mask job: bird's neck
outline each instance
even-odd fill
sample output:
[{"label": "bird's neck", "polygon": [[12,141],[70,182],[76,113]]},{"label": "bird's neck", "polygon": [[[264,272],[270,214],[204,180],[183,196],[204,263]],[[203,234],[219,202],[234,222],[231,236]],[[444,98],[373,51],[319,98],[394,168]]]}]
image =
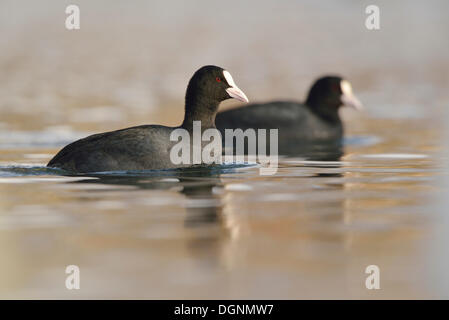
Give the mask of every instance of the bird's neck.
[{"label": "bird's neck", "polygon": [[181,127],[188,130],[192,130],[194,121],[201,121],[201,129],[215,128],[215,118],[217,113],[219,102],[215,100],[202,97],[186,97],[185,111],[185,115],[184,120]]},{"label": "bird's neck", "polygon": [[336,123],[341,122],[340,116],[339,115],[339,111],[340,105],[336,104],[332,104],[327,101],[319,99],[314,99],[309,96],[305,103],[311,111],[311,112],[315,114],[322,119],[328,122]]}]

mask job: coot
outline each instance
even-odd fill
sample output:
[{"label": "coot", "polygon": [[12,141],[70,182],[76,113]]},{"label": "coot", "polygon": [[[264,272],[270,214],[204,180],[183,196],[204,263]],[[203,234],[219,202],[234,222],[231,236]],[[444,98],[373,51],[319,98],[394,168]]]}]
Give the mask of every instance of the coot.
[{"label": "coot", "polygon": [[186,166],[173,164],[170,159],[170,151],[172,146],[178,142],[170,142],[170,134],[174,129],[181,128],[188,130],[191,135],[194,121],[201,121],[202,129],[215,128],[215,118],[220,101],[232,98],[248,103],[246,95],[236,86],[229,72],[217,66],[204,66],[194,73],[188,84],[185,99],[185,114],[183,123],[177,127],[170,127],[159,125],[145,125],[92,135],[74,142],[64,147],[46,166],[55,167],[79,173],[132,170],[165,169]]},{"label": "coot", "polygon": [[[327,151],[338,152],[343,134],[343,125],[339,115],[339,106],[346,105],[359,109],[363,108],[360,102],[354,95],[350,83],[338,76],[325,76],[317,80],[310,89],[307,99],[304,103],[289,101],[275,101],[267,103],[254,104],[217,113],[216,126],[221,132],[223,139],[225,138],[225,129],[240,129],[245,130],[249,128],[260,129],[278,129],[278,142],[279,154],[296,154],[301,155],[317,151],[322,153]],[[330,150],[331,146],[336,150]]]}]

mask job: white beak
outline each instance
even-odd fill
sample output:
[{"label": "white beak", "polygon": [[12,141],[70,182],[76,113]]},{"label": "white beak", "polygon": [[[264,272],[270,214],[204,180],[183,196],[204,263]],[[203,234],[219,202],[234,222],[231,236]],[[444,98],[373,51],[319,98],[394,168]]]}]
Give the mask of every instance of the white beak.
[{"label": "white beak", "polygon": [[232,77],[228,71],[224,70],[223,74],[227,82],[230,86],[230,87],[226,89],[226,91],[229,95],[231,97],[240,101],[248,103],[250,101],[249,100],[243,91],[237,87]]},{"label": "white beak", "polygon": [[229,94],[229,96],[240,101],[248,103],[249,101],[249,100],[243,91],[242,91],[237,87],[231,87],[225,90]]},{"label": "white beak", "polygon": [[341,100],[343,104],[352,107],[357,110],[359,110],[359,111],[364,109],[362,104],[358,98],[353,94],[352,89],[352,88],[349,82],[345,80],[341,80],[341,89],[342,93]]}]

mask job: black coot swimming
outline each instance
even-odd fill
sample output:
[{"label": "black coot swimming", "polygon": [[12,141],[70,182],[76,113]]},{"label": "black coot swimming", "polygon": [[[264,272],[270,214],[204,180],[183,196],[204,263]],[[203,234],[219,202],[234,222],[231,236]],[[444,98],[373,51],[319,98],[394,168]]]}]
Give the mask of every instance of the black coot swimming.
[{"label": "black coot swimming", "polygon": [[337,76],[325,76],[317,80],[310,89],[307,99],[304,103],[285,101],[275,101],[267,103],[254,104],[217,113],[216,126],[220,131],[224,140],[225,134],[225,129],[233,129],[240,128],[244,130],[249,128],[260,129],[278,129],[278,154],[292,154],[303,155],[309,152],[323,152],[334,151],[340,153],[343,130],[343,125],[338,112],[341,105],[348,105],[358,109],[363,108],[360,102],[354,95],[349,82]]},{"label": "black coot swimming", "polygon": [[202,129],[215,128],[215,118],[220,101],[232,98],[248,103],[246,95],[236,86],[229,72],[217,66],[204,66],[194,73],[188,84],[185,99],[185,114],[183,123],[178,127],[168,127],[160,125],[145,125],[92,135],[74,142],[64,147],[46,166],[53,167],[80,173],[131,170],[165,169],[186,166],[173,164],[170,159],[170,151],[172,146],[178,142],[170,142],[170,134],[174,129],[181,128],[188,130],[192,134],[193,121],[201,121]]}]

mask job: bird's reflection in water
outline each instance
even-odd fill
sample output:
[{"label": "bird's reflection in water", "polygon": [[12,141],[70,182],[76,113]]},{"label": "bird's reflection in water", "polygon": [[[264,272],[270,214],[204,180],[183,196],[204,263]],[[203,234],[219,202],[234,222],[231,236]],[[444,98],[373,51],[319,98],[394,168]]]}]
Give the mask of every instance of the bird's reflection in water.
[{"label": "bird's reflection in water", "polygon": [[[251,231],[254,226],[247,226],[248,221],[239,214],[239,204],[234,207],[229,194],[225,201],[220,191],[223,184],[219,176],[225,171],[215,168],[202,167],[197,169],[182,169],[152,174],[138,173],[129,173],[106,175],[89,175],[89,179],[73,182],[76,183],[131,186],[141,190],[148,190],[151,197],[151,190],[165,190],[171,192],[177,192],[185,197],[184,201],[179,202],[185,209],[185,216],[183,220],[183,230],[182,244],[192,258],[201,265],[206,264],[207,268],[228,265],[227,260],[232,259],[235,247],[232,243],[238,243],[239,239],[233,236],[237,229]],[[328,185],[325,180],[322,184],[332,189],[344,189],[344,184],[338,178],[342,178],[344,174],[331,172],[340,167],[340,155],[332,152],[321,152],[320,157],[313,158],[318,160],[311,161],[304,166],[316,168],[308,178],[337,178],[337,180]],[[303,202],[304,210],[322,212],[324,207],[325,214],[315,218],[323,221],[336,222],[344,220],[344,199],[328,199],[325,204],[307,200]],[[149,214],[156,208],[148,207]],[[178,203],[179,199],[173,197],[173,201]],[[329,161],[323,161],[324,154]],[[226,211],[223,207],[226,202]]]},{"label": "bird's reflection in water", "polygon": [[345,177],[345,173],[342,169],[342,164],[341,159],[345,153],[342,147],[328,149],[328,154],[324,153],[325,157],[311,157],[307,167],[317,171],[312,174],[312,179],[318,179],[323,182],[320,183],[327,191],[332,192],[332,196],[329,196],[325,201],[311,202],[309,209],[318,212],[326,214],[320,214],[320,223],[324,226],[330,226],[328,233],[336,242],[341,243],[345,250],[350,250],[353,244],[354,236],[354,232],[350,230],[343,232],[338,232],[342,226],[347,227],[352,224],[354,213],[352,209],[351,200],[345,193],[347,187]]},{"label": "bird's reflection in water", "polygon": [[286,155],[291,156],[298,156],[302,157],[307,160],[312,161],[339,161],[344,154],[344,148],[343,144],[339,141],[330,141],[328,142],[324,142],[304,144],[301,145],[299,151],[292,148],[288,150],[284,148]]},{"label": "bird's reflection in water", "polygon": [[220,197],[214,192],[214,188],[221,186],[220,174],[224,172],[216,167],[201,167],[197,169],[182,169],[172,170],[158,174],[146,174],[142,173],[136,174],[130,173],[124,174],[102,175],[89,175],[89,179],[75,181],[74,183],[132,186],[142,190],[167,190],[178,192],[186,197],[186,201],[181,203],[185,204],[186,215],[183,223],[186,232],[184,240],[187,247],[191,255],[197,257],[207,257],[207,259],[196,259],[199,261],[209,261],[209,263],[218,264],[220,255],[220,249],[227,238],[228,231],[226,225],[223,221],[222,211],[223,207]]},{"label": "bird's reflection in water", "polygon": [[[344,146],[343,141],[339,140],[309,141],[296,141],[288,140],[284,141],[280,140],[277,141],[277,155],[296,158],[297,157],[312,161],[339,161],[344,154]],[[271,155],[271,150],[270,141],[267,140],[265,150],[260,151],[264,154]],[[248,155],[248,145],[245,143],[243,155]],[[237,155],[237,149],[234,148],[232,154]],[[258,151],[258,145],[254,150]],[[225,152],[225,147],[223,150],[223,155]],[[234,143],[236,142],[234,138]]]},{"label": "bird's reflection in water", "polygon": [[[195,227],[207,224],[220,223],[222,206],[220,199],[213,193],[213,188],[221,184],[219,178],[210,178],[206,180],[208,181],[184,182],[184,187],[180,192],[186,196],[190,201],[187,206],[187,217],[184,224],[188,227]],[[183,180],[180,179],[182,184]]]},{"label": "bird's reflection in water", "polygon": [[220,211],[221,207],[220,200],[213,192],[213,188],[221,185],[219,170],[215,167],[210,167],[205,166],[195,169],[180,169],[163,172],[159,175],[152,173],[150,175],[143,173],[128,173],[107,175],[105,174],[97,175],[93,174],[88,176],[95,179],[78,180],[72,183],[100,184],[107,185],[118,185],[131,186],[146,190],[167,190],[174,189],[188,198],[186,208],[188,213],[185,222],[185,226],[190,227],[200,226],[206,224],[218,223],[220,219]]},{"label": "bird's reflection in water", "polygon": [[[341,159],[344,154],[344,149],[342,145],[336,144],[318,144],[314,147],[310,145],[310,149],[303,149],[308,154],[294,153],[289,154],[290,158],[283,164],[281,160],[281,165],[289,167],[298,167],[302,173],[309,173],[303,176],[306,185],[315,185],[318,190],[322,190],[319,201],[314,197],[303,200],[302,205],[305,212],[318,213],[313,217],[322,223],[326,223],[345,224],[348,220],[345,208],[347,199],[344,192],[345,188],[345,171],[342,169],[343,163]],[[329,194],[324,198],[323,193]]]}]

